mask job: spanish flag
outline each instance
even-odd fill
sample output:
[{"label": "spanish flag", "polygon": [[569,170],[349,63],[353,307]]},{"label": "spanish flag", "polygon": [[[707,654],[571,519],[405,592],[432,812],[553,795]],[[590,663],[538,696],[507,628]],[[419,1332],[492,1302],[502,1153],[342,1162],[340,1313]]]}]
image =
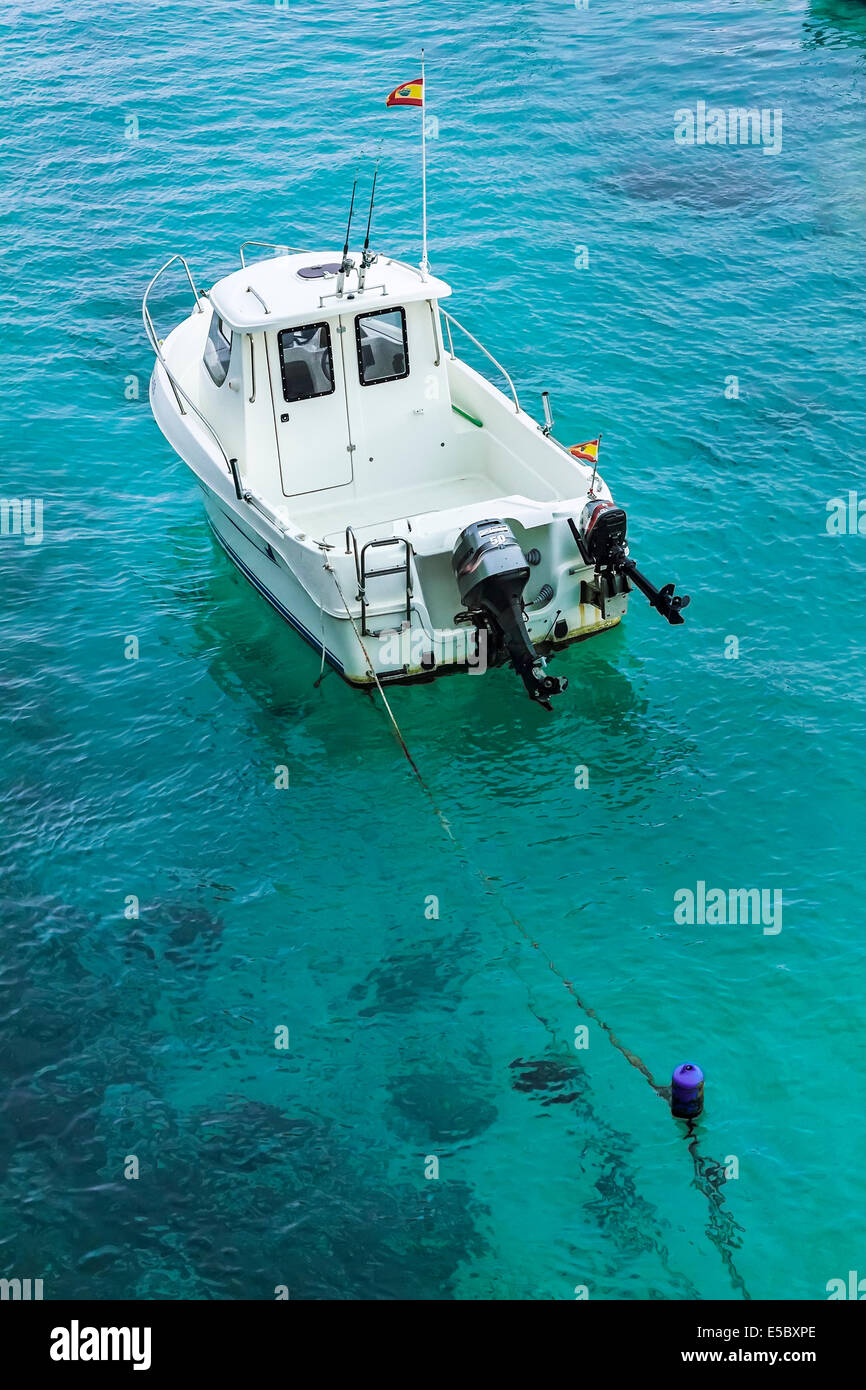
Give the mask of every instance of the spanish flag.
[{"label": "spanish flag", "polygon": [[601,435],[594,440],[572,446],[569,448],[568,452],[578,459],[596,464],[597,465]]},{"label": "spanish flag", "polygon": [[423,77],[396,88],[388,97],[386,101],[386,107],[401,106],[412,106],[423,107],[424,103],[423,94]]}]

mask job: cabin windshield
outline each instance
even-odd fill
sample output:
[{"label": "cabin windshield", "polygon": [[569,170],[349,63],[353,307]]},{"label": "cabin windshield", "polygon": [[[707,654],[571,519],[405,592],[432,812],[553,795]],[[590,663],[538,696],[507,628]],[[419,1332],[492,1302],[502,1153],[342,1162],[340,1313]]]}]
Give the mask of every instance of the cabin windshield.
[{"label": "cabin windshield", "polygon": [[293,402],[329,394],[335,390],[330,331],[326,321],[282,330],[278,336],[284,400]]},{"label": "cabin windshield", "polygon": [[228,372],[231,355],[232,332],[214,312],[204,350],[204,363],[215,384],[220,387],[224,382]]},{"label": "cabin windshield", "polygon": [[356,333],[359,374],[362,385],[366,386],[404,378],[409,375],[409,368],[405,310],[401,307],[358,316],[356,320]]}]

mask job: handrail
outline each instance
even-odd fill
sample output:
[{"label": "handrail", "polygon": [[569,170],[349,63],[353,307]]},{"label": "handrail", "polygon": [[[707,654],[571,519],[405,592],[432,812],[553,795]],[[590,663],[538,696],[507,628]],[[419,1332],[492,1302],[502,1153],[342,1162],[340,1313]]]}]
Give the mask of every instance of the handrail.
[{"label": "handrail", "polygon": [[148,340],[157,358],[163,366],[173,391],[181,416],[186,414],[182,401],[183,391],[175,381],[172,374],[169,370],[162,354],[148,307],[144,302],[142,308],[142,316]]},{"label": "handrail", "polygon": [[255,353],[254,346],[254,342],[252,333],[247,333],[250,349],[251,394],[248,399],[250,403],[254,403],[256,399]]},{"label": "handrail", "polygon": [[258,301],[262,307],[266,316],[270,315],[270,311],[266,303],[258,291],[251,286],[247,286],[246,292],[252,294]]},{"label": "handrail", "polygon": [[435,352],[435,357],[434,366],[439,366],[441,359],[441,352],[438,329],[437,331],[436,316],[433,300],[431,299],[427,301],[430,310]]},{"label": "handrail", "polygon": [[245,488],[242,499],[259,511],[282,536],[290,535],[291,525],[278,515],[263,498],[249,488]]},{"label": "handrail", "polygon": [[353,529],[351,525],[347,525],[345,533],[346,545],[346,554],[350,556],[351,552],[349,543],[350,535],[354,554],[355,567],[357,583],[360,591],[361,583],[361,576],[357,540]]},{"label": "handrail", "polygon": [[251,246],[256,246],[266,248],[287,254],[290,252],[302,253],[304,248],[293,247],[283,243],[272,243],[255,240],[248,240],[241,244],[239,251],[242,268],[246,268],[246,263],[244,255],[244,248]]},{"label": "handrail", "polygon": [[[447,320],[447,314],[446,317],[446,326],[448,333],[449,345],[449,349],[452,360],[454,360],[456,356],[453,345],[453,339],[450,324]],[[440,309],[440,313],[445,314],[445,311]]]},{"label": "handrail", "polygon": [[148,297],[156,282],[165,271],[177,260],[182,263],[194,295],[198,312],[203,313],[198,292],[188,265],[184,257],[176,253],[154,275],[146,288],[142,303],[142,318],[148,340],[171,385],[181,415],[185,415],[183,401],[211,435],[224,459],[227,471],[234,481],[235,477],[228,455],[214,429],[180,384],[169,367],[161,348],[161,342],[158,338],[148,304]]},{"label": "handrail", "polygon": [[195,300],[197,311],[202,312],[199,293],[196,287],[187,261],[180,253],[174,253],[154,275],[148,285],[143,298],[143,305],[147,304],[148,295],[158,279],[175,261],[179,261],[183,266]]},{"label": "handrail", "polygon": [[159,278],[178,260],[183,266],[193,294],[197,311],[202,312],[199,295],[187,261],[181,254],[175,253],[164,264],[151,279],[144,293],[142,304],[142,316],[147,335],[156,354],[162,363],[169,378],[181,414],[185,414],[182,402],[178,392],[179,388],[172,376],[159,349],[157,336],[148,305],[148,296]]},{"label": "handrail", "polygon": [[508,382],[515,405],[516,410],[519,414],[521,409],[514,384],[510,376],[503,366],[493,356],[456,318],[440,307],[440,312],[444,317],[449,327],[449,342],[452,361],[455,357],[450,327],[452,323],[459,329],[475,344],[503,375]]},{"label": "handrail", "polygon": [[389,264],[397,265],[408,270],[418,276],[421,281],[426,283],[428,278],[420,269],[411,263],[399,259],[395,257],[387,257],[385,261]]}]

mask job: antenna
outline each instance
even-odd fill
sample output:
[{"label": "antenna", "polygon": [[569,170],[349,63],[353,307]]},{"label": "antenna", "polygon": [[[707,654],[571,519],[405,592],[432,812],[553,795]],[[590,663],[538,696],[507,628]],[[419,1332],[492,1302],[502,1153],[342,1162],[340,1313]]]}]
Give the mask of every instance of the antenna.
[{"label": "antenna", "polygon": [[357,186],[357,175],[354,180],[353,185],[342,260],[338,280],[336,294],[342,296],[345,279],[346,275],[354,268],[354,263],[348,256],[350,234],[354,208],[355,195]]},{"label": "antenna", "polygon": [[379,257],[369,251],[371,225],[379,166],[379,157],[377,156],[370,198],[366,235],[359,273],[358,291],[363,293],[367,269],[374,264]]},{"label": "antenna", "polygon": [[376,186],[378,173],[379,159],[377,158],[371,192],[367,226],[364,247],[364,251],[368,252],[370,235],[372,215],[374,204]]}]

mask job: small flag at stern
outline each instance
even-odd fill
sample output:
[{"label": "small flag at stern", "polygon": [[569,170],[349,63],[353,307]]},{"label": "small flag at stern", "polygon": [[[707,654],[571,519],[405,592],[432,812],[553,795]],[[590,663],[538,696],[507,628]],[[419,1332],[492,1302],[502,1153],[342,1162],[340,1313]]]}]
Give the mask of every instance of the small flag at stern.
[{"label": "small flag at stern", "polygon": [[388,97],[386,101],[386,107],[401,106],[423,106],[423,77],[407,83],[395,89]]},{"label": "small flag at stern", "polygon": [[575,458],[595,464],[597,464],[601,436],[590,441],[572,446],[568,450]]}]

